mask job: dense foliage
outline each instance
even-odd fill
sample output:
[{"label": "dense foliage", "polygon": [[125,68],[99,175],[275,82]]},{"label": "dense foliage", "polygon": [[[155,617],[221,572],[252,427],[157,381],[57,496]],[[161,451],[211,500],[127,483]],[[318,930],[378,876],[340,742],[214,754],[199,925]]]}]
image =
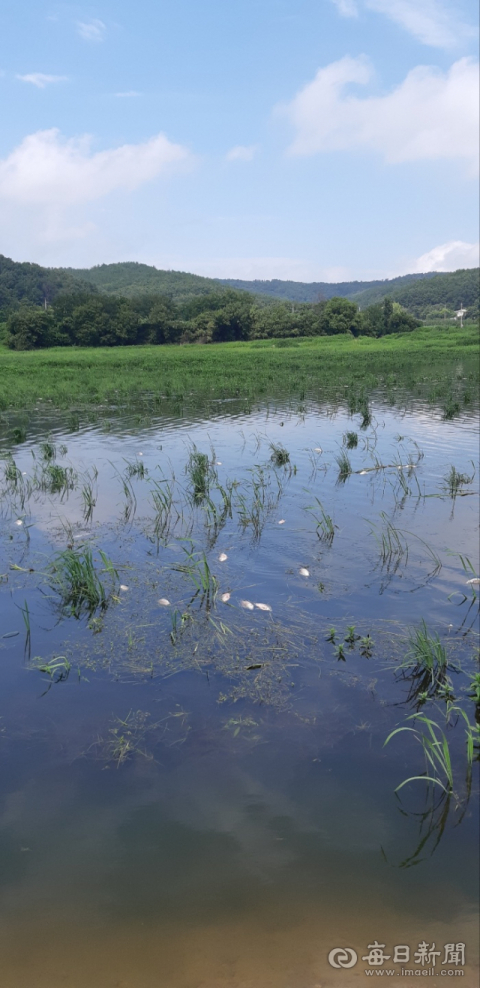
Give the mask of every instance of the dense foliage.
[{"label": "dense foliage", "polygon": [[25,303],[36,305],[50,304],[58,293],[79,290],[93,292],[94,288],[87,283],[83,283],[68,272],[44,268],[36,264],[28,263],[18,263],[0,254],[0,312],[5,314]]},{"label": "dense foliage", "polygon": [[159,270],[152,266],[135,262],[125,262],[112,264],[102,264],[89,269],[68,269],[64,272],[77,279],[91,283],[98,290],[112,294],[119,294],[129,297],[142,293],[167,295],[179,304],[218,289],[218,281],[180,271]]},{"label": "dense foliage", "polygon": [[468,311],[468,318],[477,318],[479,303],[479,268],[473,269],[463,269],[450,273],[411,274],[389,280],[366,282],[323,283],[319,282],[306,283],[280,280],[264,281],[245,281],[229,279],[222,282],[238,290],[244,290],[274,298],[313,302],[332,297],[344,297],[358,304],[362,310],[373,304],[381,303],[385,297],[389,296],[420,319],[451,319],[462,304]]},{"label": "dense foliage", "polygon": [[342,298],[334,298],[316,305],[277,303],[266,308],[256,304],[254,298],[246,293],[221,290],[191,300],[184,306],[177,305],[166,295],[137,295],[131,299],[103,294],[73,293],[58,294],[49,308],[24,305],[13,312],[7,320],[5,341],[11,349],[23,350],[72,345],[85,347],[180,343],[215,343],[259,339],[334,335],[339,334],[380,336],[393,332],[411,331],[419,323],[397,304],[387,298],[383,305],[373,305],[361,314],[356,304]]},{"label": "dense foliage", "polygon": [[431,317],[432,311],[437,311],[440,317],[444,314],[447,318],[454,315],[461,305],[466,309],[470,318],[478,317],[479,293],[479,268],[462,269],[452,273],[438,273],[419,280],[409,281],[400,286],[395,286],[387,291],[383,289],[365,289],[352,295],[352,300],[358,302],[361,308],[381,300],[387,294],[415,315],[423,319]]},{"label": "dense foliage", "polygon": [[327,300],[332,297],[342,297],[351,298],[366,290],[374,290],[382,298],[398,287],[417,279],[428,278],[432,275],[416,274],[410,274],[389,280],[375,280],[366,282],[358,281],[348,281],[336,283],[324,282],[314,282],[308,283],[277,279],[267,280],[256,280],[222,279],[221,283],[238,290],[245,290],[255,294],[259,294],[279,299],[303,302],[316,302],[320,300]]}]

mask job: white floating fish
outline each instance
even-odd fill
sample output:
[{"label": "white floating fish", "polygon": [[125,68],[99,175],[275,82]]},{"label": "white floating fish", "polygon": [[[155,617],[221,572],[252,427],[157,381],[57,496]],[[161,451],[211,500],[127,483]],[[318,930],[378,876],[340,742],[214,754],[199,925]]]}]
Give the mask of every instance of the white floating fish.
[{"label": "white floating fish", "polygon": [[143,456],[143,452],[138,452],[138,456]]},{"label": "white floating fish", "polygon": [[254,609],[254,606],[250,601],[246,600],[241,600],[240,602],[240,606],[245,609],[252,610]]},{"label": "white floating fish", "polygon": [[317,447],[313,450],[318,453],[322,453],[323,451],[323,449],[319,447]]},{"label": "white floating fish", "polygon": [[216,461],[216,465],[222,465],[222,461]]},{"label": "white floating fish", "polygon": [[304,577],[309,577],[310,575],[310,573],[308,569],[304,567],[301,567],[299,570],[299,575],[303,576]]},{"label": "white floating fish", "polygon": [[167,607],[170,606],[170,602],[169,600],[165,598],[162,598],[158,600],[158,604],[161,606]]},{"label": "white floating fish", "polygon": [[126,585],[120,585],[120,588],[118,588],[122,591],[128,591],[129,589],[130,588]]},{"label": "white floating fish", "polygon": [[225,603],[229,601],[231,597],[231,595],[228,591],[227,593],[223,593],[220,597],[220,600]]},{"label": "white floating fish", "polygon": [[281,525],[285,524],[285,520],[283,519],[282,519],[278,521],[278,524]]},{"label": "white floating fish", "polygon": [[359,470],[359,475],[363,475],[368,473],[368,471],[366,470],[361,470],[360,472]]},{"label": "white floating fish", "polygon": [[23,525],[23,521],[19,519],[14,523],[18,526],[22,526]]},{"label": "white floating fish", "polygon": [[24,476],[26,475],[26,471],[22,471],[22,475]]},{"label": "white floating fish", "polygon": [[480,578],[473,578],[467,581],[466,580],[467,585],[476,585],[480,584]]},{"label": "white floating fish", "polygon": [[260,610],[265,611],[271,612],[272,610],[271,606],[263,603],[255,603],[255,607]]},{"label": "white floating fish", "polygon": [[218,560],[220,562],[225,562],[228,558],[227,554],[223,552],[219,555]]}]

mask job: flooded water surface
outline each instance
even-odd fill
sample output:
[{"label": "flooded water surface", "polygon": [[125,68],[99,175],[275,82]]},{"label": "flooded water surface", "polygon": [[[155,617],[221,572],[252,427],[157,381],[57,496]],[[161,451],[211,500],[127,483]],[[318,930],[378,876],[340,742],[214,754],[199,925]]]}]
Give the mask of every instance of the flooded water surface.
[{"label": "flooded water surface", "polygon": [[92,420],[38,409],[27,424],[5,421],[1,441],[0,596],[0,760],[1,988],[351,988],[381,974],[409,988],[423,976],[432,988],[455,978],[470,988],[477,986],[478,790],[475,731],[480,709],[478,653],[478,426],[474,415],[448,421],[417,401],[400,412],[379,399],[354,417],[341,406],[261,407],[246,412],[239,402],[221,402],[207,413],[149,418],[118,413]]}]

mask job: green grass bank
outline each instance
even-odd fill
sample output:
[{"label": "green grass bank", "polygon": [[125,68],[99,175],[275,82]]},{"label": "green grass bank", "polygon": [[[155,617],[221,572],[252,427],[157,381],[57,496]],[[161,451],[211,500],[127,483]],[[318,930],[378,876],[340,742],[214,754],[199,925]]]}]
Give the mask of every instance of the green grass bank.
[{"label": "green grass bank", "polygon": [[218,398],[240,396],[250,399],[285,395],[321,397],[345,395],[345,388],[366,396],[375,389],[403,387],[439,402],[456,399],[462,404],[476,399],[479,379],[479,352],[477,327],[422,327],[410,333],[380,338],[335,336],[282,340],[271,340],[209,345],[96,348],[62,348],[17,352],[0,347],[0,408],[30,408],[41,399],[63,408],[130,403],[148,395],[152,399],[200,397]]}]

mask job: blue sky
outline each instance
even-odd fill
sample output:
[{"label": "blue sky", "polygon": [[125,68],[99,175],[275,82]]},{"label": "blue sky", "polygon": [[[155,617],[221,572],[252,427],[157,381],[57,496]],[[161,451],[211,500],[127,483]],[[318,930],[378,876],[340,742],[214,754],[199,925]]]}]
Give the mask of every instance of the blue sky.
[{"label": "blue sky", "polygon": [[478,264],[478,75],[477,4],[471,0],[174,0],[116,0],[92,5],[4,0],[0,14],[0,85],[2,113],[0,140],[0,253],[49,265],[84,266],[129,259],[212,276],[336,280],[388,277],[414,270],[447,270]]}]

